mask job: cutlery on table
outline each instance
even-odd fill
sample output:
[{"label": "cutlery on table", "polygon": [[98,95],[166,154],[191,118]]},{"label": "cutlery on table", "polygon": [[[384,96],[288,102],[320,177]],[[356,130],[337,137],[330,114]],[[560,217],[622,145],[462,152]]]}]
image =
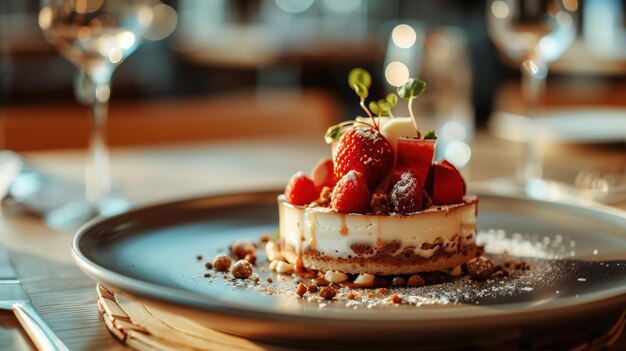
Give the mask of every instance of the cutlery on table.
[{"label": "cutlery on table", "polygon": [[46,324],[30,303],[30,299],[9,260],[8,253],[4,247],[0,244],[0,309],[13,310],[18,320],[30,337],[33,342],[39,350],[53,350],[64,351],[68,349]]}]

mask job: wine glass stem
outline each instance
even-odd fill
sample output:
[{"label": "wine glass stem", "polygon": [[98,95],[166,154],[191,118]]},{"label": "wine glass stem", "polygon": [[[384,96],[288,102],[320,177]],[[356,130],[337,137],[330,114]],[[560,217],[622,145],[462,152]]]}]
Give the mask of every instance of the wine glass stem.
[{"label": "wine glass stem", "polygon": [[[86,185],[86,195],[89,202],[96,208],[102,200],[110,195],[110,174],[109,155],[106,140],[106,126],[108,107],[108,101],[101,101],[96,97],[91,106],[91,123],[89,144],[91,160],[87,170]],[[106,87],[98,86],[96,90],[108,89],[108,84]]]},{"label": "wine glass stem", "polygon": [[525,104],[525,112],[527,119],[525,134],[525,146],[524,155],[522,162],[518,168],[518,177],[521,181],[526,182],[531,179],[541,178],[543,173],[542,166],[541,137],[541,132],[539,127],[535,118],[539,109],[541,99],[545,91],[547,71],[547,67],[544,63],[537,59],[530,59],[523,62],[521,67],[522,77],[522,93]]},{"label": "wine glass stem", "polygon": [[86,197],[93,209],[97,212],[102,201],[110,195],[110,170],[108,149],[106,139],[106,126],[108,110],[108,103],[110,95],[110,81],[113,70],[107,66],[102,66],[95,69],[88,70],[84,69],[80,71],[76,81],[76,95],[79,102],[90,105],[90,125],[89,148],[89,159],[85,170],[86,178]]}]

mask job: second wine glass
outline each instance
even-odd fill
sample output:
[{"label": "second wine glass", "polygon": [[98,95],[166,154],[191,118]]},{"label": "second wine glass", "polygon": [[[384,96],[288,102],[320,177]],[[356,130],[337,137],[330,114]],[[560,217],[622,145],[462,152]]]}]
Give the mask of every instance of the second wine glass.
[{"label": "second wine glass", "polygon": [[91,215],[120,211],[120,201],[110,201],[111,187],[108,150],[105,131],[110,93],[110,84],[112,75],[117,66],[140,46],[143,33],[151,24],[153,15],[152,8],[155,1],[144,0],[43,0],[39,16],[39,24],[49,42],[79,69],[75,82],[75,92],[78,102],[91,106],[91,125],[89,142],[90,148],[90,160],[86,170],[86,197],[89,202]]},{"label": "second wine glass", "polygon": [[577,9],[577,1],[559,0],[489,0],[486,5],[489,33],[497,48],[507,59],[519,64],[522,77],[522,94],[524,102],[526,120],[522,138],[525,142],[526,154],[522,164],[518,167],[517,181],[525,185],[529,180],[542,178],[542,157],[539,149],[540,141],[540,133],[532,117],[537,114],[540,99],[544,92],[548,70],[548,64],[558,59],[573,42],[576,36],[576,24],[574,13]]}]

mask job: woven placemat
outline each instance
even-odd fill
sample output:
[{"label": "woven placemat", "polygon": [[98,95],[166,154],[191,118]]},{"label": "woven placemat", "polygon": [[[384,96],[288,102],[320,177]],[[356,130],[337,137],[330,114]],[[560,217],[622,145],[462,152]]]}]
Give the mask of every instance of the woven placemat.
[{"label": "woven placemat", "polygon": [[[300,345],[293,347],[272,345],[227,334],[208,328],[189,319],[132,301],[123,295],[114,293],[98,283],[97,288],[98,300],[98,308],[109,331],[123,343],[137,350],[190,350],[265,351],[320,350],[329,348],[319,345]],[[526,335],[521,342],[525,345],[497,344],[468,344],[469,349],[489,349],[504,347],[511,350],[520,349],[565,349],[581,351],[622,349],[620,337],[626,325],[626,311],[618,317],[617,321],[608,321],[607,326],[597,329],[590,328],[570,330],[556,329],[544,335]],[[414,349],[415,345],[392,345],[385,350],[405,350]],[[342,350],[359,350],[363,347],[355,348],[341,346]],[[447,348],[434,346],[426,349],[442,350]]]},{"label": "woven placemat", "polygon": [[294,349],[268,345],[219,332],[201,325],[181,316],[176,315],[132,301],[121,294],[115,294],[102,285],[97,285],[97,304],[105,324],[111,333],[118,339],[125,344],[136,350],[162,350],[166,351],[175,350],[222,350],[229,351],[233,350],[252,351],[289,351]]}]

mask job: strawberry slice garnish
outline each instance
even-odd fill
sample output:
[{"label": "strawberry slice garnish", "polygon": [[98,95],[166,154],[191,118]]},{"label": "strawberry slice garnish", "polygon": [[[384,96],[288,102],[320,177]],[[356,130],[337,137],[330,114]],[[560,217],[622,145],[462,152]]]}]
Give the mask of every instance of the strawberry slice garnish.
[{"label": "strawberry slice garnish", "polygon": [[445,160],[444,159],[441,163],[435,164],[431,167],[426,184],[426,189],[432,200],[433,204],[440,205],[462,203],[466,190],[465,183],[460,173],[452,164]]},{"label": "strawberry slice garnish", "polygon": [[406,214],[417,212],[425,208],[424,193],[422,187],[421,187],[415,174],[410,171],[407,171],[401,175],[399,180],[393,187],[390,196],[390,203],[392,211],[397,213]]},{"label": "strawberry slice garnish", "polygon": [[336,184],[331,195],[331,205],[332,209],[340,213],[368,213],[371,198],[371,194],[365,179],[361,173],[357,171],[351,170],[344,175]]},{"label": "strawberry slice garnish", "polygon": [[337,149],[334,169],[335,179],[340,179],[353,170],[359,172],[366,182],[369,189],[373,190],[388,173],[391,169],[393,164],[393,152],[390,142],[377,130],[370,127],[354,127],[341,136],[337,145]]},{"label": "strawberry slice garnish", "polygon": [[311,173],[311,177],[317,187],[327,187],[331,188],[335,185],[334,172],[334,165],[331,159],[321,159],[318,163],[314,168]]},{"label": "strawberry slice garnish", "polygon": [[408,171],[413,173],[420,187],[424,188],[427,177],[434,158],[435,140],[429,139],[420,139],[416,138],[400,137],[397,144],[397,157],[396,164],[391,176],[390,186],[393,186],[400,178],[402,174]]},{"label": "strawberry slice garnish", "polygon": [[285,196],[289,203],[300,206],[309,204],[319,198],[319,189],[309,177],[303,172],[297,172],[290,180],[285,189]]}]

